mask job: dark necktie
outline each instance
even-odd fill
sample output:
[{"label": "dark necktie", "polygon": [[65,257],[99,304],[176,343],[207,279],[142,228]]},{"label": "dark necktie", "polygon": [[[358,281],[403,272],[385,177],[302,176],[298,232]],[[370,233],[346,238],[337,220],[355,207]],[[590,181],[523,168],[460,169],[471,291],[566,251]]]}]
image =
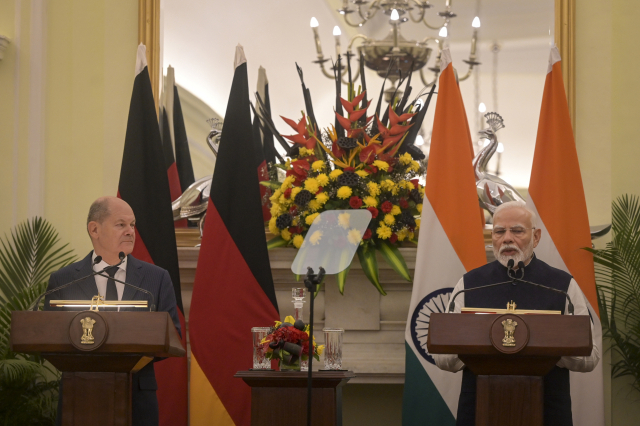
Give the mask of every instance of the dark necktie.
[{"label": "dark necktie", "polygon": [[106,293],[105,300],[112,301],[118,301],[118,294],[116,286],[115,281],[112,279],[119,268],[115,267],[109,268],[106,272],[110,277],[107,282]]}]

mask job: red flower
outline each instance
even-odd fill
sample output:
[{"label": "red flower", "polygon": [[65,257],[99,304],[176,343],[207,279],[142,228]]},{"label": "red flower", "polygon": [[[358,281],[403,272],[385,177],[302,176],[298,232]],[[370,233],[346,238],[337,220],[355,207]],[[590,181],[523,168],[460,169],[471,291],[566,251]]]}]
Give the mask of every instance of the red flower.
[{"label": "red flower", "polygon": [[289,227],[288,229],[291,234],[300,234],[303,232],[303,228],[299,226],[294,226],[296,227]]},{"label": "red flower", "polygon": [[284,191],[284,197],[287,199],[289,199],[291,195],[292,190],[293,189],[289,188]]},{"label": "red flower", "polygon": [[297,213],[297,207],[296,205],[292,205],[289,210],[289,211],[292,215],[296,215]]},{"label": "red flower", "polygon": [[323,191],[323,187],[321,185],[316,193],[315,193],[316,195],[322,192]]},{"label": "red flower", "polygon": [[407,200],[403,198],[402,197],[399,201],[400,208],[401,207],[405,209],[409,207],[409,205]]},{"label": "red flower", "polygon": [[336,158],[340,158],[345,155],[345,151],[341,148],[340,148],[336,142],[333,142],[332,145],[331,149],[333,154]]},{"label": "red flower", "polygon": [[417,179],[412,179],[411,182],[417,190],[418,188],[419,190],[419,180]]},{"label": "red flower", "polygon": [[372,165],[367,165],[364,170],[369,173],[372,174],[374,174],[378,172],[378,168],[377,167]]},{"label": "red flower", "polygon": [[361,198],[356,196],[352,196],[349,201],[350,206],[354,209],[359,209],[362,205],[363,203]]},{"label": "red flower", "polygon": [[391,202],[387,201],[386,201],[381,204],[381,210],[385,213],[390,213],[393,207],[393,205]]},{"label": "red flower", "polygon": [[374,207],[367,207],[367,210],[371,212],[373,218],[375,219],[378,215],[378,209],[377,209]]},{"label": "red flower", "polygon": [[314,149],[316,144],[316,140],[310,136],[306,126],[307,126],[306,117],[303,115],[302,119],[297,123],[287,118],[280,116],[284,121],[298,133],[290,136],[282,135],[286,138],[297,144],[301,145],[309,149]]},{"label": "red flower", "polygon": [[347,167],[343,168],[343,171],[346,172],[354,172],[355,170],[355,168],[353,167]]},{"label": "red flower", "polygon": [[375,156],[376,146],[374,145],[369,145],[361,150],[360,155],[359,153],[359,158],[361,162],[366,164],[370,164],[375,160]]},{"label": "red flower", "polygon": [[[369,239],[371,238],[372,234],[372,233],[371,229],[367,229],[364,234],[363,237],[364,240]],[[371,209],[370,207],[369,209]]]},{"label": "red flower", "polygon": [[397,237],[396,233],[391,233],[393,234],[389,237],[389,241],[392,243],[395,243],[398,239],[398,235]]}]

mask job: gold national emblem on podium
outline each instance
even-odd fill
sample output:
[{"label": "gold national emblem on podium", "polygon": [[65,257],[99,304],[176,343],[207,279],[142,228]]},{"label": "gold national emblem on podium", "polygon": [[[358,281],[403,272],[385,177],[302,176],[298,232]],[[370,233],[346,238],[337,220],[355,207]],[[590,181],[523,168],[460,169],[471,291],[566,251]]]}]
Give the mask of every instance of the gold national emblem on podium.
[{"label": "gold national emblem on podium", "polygon": [[504,330],[504,337],[502,340],[502,345],[506,347],[515,347],[515,339],[514,337],[515,329],[518,323],[512,319],[505,319],[502,323]]},{"label": "gold national emblem on podium", "polygon": [[82,324],[83,334],[81,338],[81,344],[90,345],[94,344],[94,337],[92,333],[94,325],[97,321],[90,317],[86,317],[80,320],[81,324]]}]

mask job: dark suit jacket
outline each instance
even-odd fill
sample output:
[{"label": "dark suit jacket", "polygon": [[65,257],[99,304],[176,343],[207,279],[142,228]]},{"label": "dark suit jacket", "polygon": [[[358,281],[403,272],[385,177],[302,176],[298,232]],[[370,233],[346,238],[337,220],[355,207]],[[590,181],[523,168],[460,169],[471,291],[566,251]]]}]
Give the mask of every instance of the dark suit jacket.
[{"label": "dark suit jacket", "polygon": [[[149,291],[154,295],[157,311],[165,311],[169,313],[178,332],[182,333],[177,311],[174,287],[167,271],[154,265],[139,260],[130,255],[127,257],[126,276],[126,282]],[[149,363],[137,373],[133,374],[132,391],[132,414],[133,426],[158,426],[158,404],[156,394],[157,386],[153,363]],[[94,296],[99,294],[94,277],[91,277],[49,295],[45,299],[45,310],[62,310],[66,308],[52,308],[49,304],[49,300],[89,300]],[[93,273],[92,264],[92,251],[84,259],[61,269],[50,276],[47,290],[51,290],[74,280]],[[148,295],[125,285],[122,300],[146,300],[151,304]],[[133,308],[125,308],[129,310],[141,310]]]}]

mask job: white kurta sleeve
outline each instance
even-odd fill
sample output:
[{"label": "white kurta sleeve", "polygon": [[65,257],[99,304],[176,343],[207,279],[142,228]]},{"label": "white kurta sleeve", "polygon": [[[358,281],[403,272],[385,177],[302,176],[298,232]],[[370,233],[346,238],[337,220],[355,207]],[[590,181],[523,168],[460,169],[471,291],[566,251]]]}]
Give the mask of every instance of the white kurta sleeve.
[{"label": "white kurta sleeve", "polygon": [[[590,356],[572,356],[562,357],[557,364],[557,366],[573,371],[580,372],[589,372],[595,369],[600,359],[600,351],[594,340],[592,351]],[[571,299],[574,305],[574,315],[589,315],[586,298],[575,280],[572,278],[568,288],[567,293]],[[594,337],[593,319],[591,319],[591,333]],[[568,300],[566,303],[565,310],[568,314]]]},{"label": "white kurta sleeve", "polygon": [[[458,372],[464,367],[464,363],[458,358],[457,354],[431,354],[433,357],[438,367],[443,370],[453,372]],[[457,313],[461,313],[461,308],[464,307],[464,293],[458,295],[455,301],[454,310],[451,312]],[[459,291],[464,289],[464,283],[463,278],[461,278],[451,293],[450,298]],[[447,302],[447,308],[449,303]]]}]

